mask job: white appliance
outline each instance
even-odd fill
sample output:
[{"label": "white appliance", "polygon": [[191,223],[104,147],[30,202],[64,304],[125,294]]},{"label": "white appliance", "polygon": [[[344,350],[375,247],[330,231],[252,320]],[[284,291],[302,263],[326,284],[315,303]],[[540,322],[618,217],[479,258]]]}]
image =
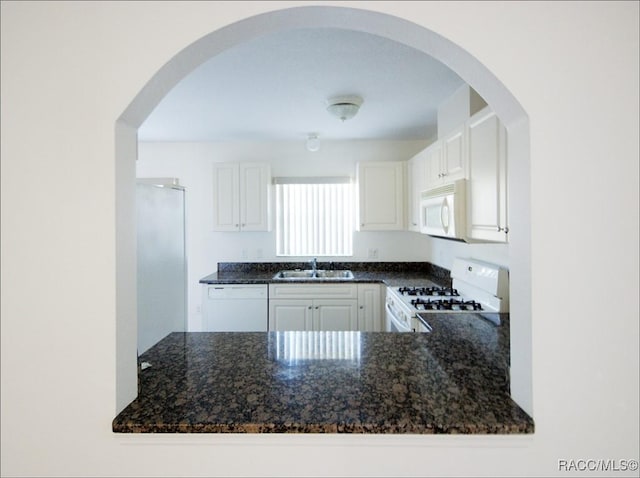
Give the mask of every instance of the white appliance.
[{"label": "white appliance", "polygon": [[203,331],[214,332],[256,332],[268,330],[268,286],[264,284],[206,284],[203,288],[204,292],[203,303]]},{"label": "white appliance", "polygon": [[508,270],[500,266],[473,259],[456,258],[451,271],[452,287],[441,287],[427,281],[419,286],[388,287],[386,297],[386,332],[410,332],[418,329],[417,312],[442,313],[476,313],[499,325],[500,321],[498,313],[509,312]]},{"label": "white appliance", "polygon": [[428,235],[447,238],[464,240],[466,233],[466,179],[461,179],[456,181],[421,193],[420,208],[420,232]]},{"label": "white appliance", "polygon": [[187,269],[185,246],[185,190],[176,178],[137,179],[136,193],[137,267],[137,354],[141,354],[171,332],[186,331],[187,305],[186,279]]},{"label": "white appliance", "polygon": [[385,303],[385,332],[413,332],[417,330],[415,310],[405,304],[402,296],[396,294],[394,288],[388,287],[387,289]]}]

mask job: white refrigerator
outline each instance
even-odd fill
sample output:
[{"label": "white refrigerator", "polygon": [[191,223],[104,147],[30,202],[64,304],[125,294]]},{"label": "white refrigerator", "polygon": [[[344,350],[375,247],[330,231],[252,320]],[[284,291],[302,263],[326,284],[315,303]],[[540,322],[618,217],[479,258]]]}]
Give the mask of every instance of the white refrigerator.
[{"label": "white refrigerator", "polygon": [[136,209],[137,217],[137,309],[138,356],[143,353],[171,332],[186,331],[187,305],[186,276],[187,272],[185,233],[185,190],[175,178],[137,179]]}]

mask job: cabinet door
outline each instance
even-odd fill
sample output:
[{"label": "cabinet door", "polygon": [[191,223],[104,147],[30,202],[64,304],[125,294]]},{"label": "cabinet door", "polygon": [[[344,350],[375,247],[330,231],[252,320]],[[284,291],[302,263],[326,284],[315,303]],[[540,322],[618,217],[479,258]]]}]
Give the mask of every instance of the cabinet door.
[{"label": "cabinet door", "polygon": [[426,169],[427,151],[423,150],[407,162],[407,176],[408,194],[407,199],[408,213],[407,230],[415,232],[420,232],[420,197],[421,193],[426,187]]},{"label": "cabinet door", "polygon": [[358,284],[358,330],[370,332],[383,331],[382,316],[381,290],[379,284]]},{"label": "cabinet door", "polygon": [[465,125],[463,124],[447,135],[443,140],[443,156],[442,169],[441,173],[445,182],[450,182],[459,179],[465,178],[467,160],[466,162],[465,137]]},{"label": "cabinet door", "polygon": [[313,330],[320,331],[354,331],[358,330],[357,323],[357,300],[353,299],[319,299],[313,301]]},{"label": "cabinet door", "polygon": [[442,184],[443,181],[442,176],[442,142],[438,141],[427,148],[425,156],[425,189],[431,189]]},{"label": "cabinet door", "polygon": [[290,330],[299,331],[312,330],[313,308],[313,302],[310,300],[284,299],[277,299],[273,300],[269,300],[269,331],[283,331]]},{"label": "cabinet door", "polygon": [[240,230],[239,185],[240,181],[238,165],[234,163],[215,163],[213,177],[213,231],[236,231]]},{"label": "cabinet door", "polygon": [[470,239],[481,241],[489,241],[506,242],[508,230],[507,223],[506,164],[506,131],[496,115],[490,109],[486,108],[469,119],[468,126],[469,176],[467,193],[468,201],[468,235]]},{"label": "cabinet door", "polygon": [[240,218],[240,228],[244,231],[269,231],[269,195],[270,169],[268,163],[240,163],[239,167],[240,185],[240,196],[239,200]]},{"label": "cabinet door", "polygon": [[397,162],[367,162],[358,164],[359,210],[359,231],[404,230],[404,162]]}]

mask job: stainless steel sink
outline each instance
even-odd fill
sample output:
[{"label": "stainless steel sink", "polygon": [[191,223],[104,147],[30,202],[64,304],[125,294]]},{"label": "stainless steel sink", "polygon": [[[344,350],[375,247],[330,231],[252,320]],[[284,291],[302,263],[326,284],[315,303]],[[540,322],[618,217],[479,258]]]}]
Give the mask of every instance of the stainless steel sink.
[{"label": "stainless steel sink", "polygon": [[355,278],[350,270],[283,270],[274,275],[274,279],[344,279],[346,280]]},{"label": "stainless steel sink", "polygon": [[314,278],[314,270],[284,270],[279,272],[273,277],[276,279],[286,279],[307,278]]},{"label": "stainless steel sink", "polygon": [[349,270],[316,270],[316,278],[325,278],[346,279],[354,279],[353,273]]}]

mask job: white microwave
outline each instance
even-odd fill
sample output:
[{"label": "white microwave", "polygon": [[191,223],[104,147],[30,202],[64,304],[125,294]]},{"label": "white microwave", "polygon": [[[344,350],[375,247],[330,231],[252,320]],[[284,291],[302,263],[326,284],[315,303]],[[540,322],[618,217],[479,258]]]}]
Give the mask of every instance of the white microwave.
[{"label": "white microwave", "polygon": [[451,183],[421,192],[420,211],[420,232],[428,235],[453,239],[464,240],[466,235],[466,179],[461,179]]}]

